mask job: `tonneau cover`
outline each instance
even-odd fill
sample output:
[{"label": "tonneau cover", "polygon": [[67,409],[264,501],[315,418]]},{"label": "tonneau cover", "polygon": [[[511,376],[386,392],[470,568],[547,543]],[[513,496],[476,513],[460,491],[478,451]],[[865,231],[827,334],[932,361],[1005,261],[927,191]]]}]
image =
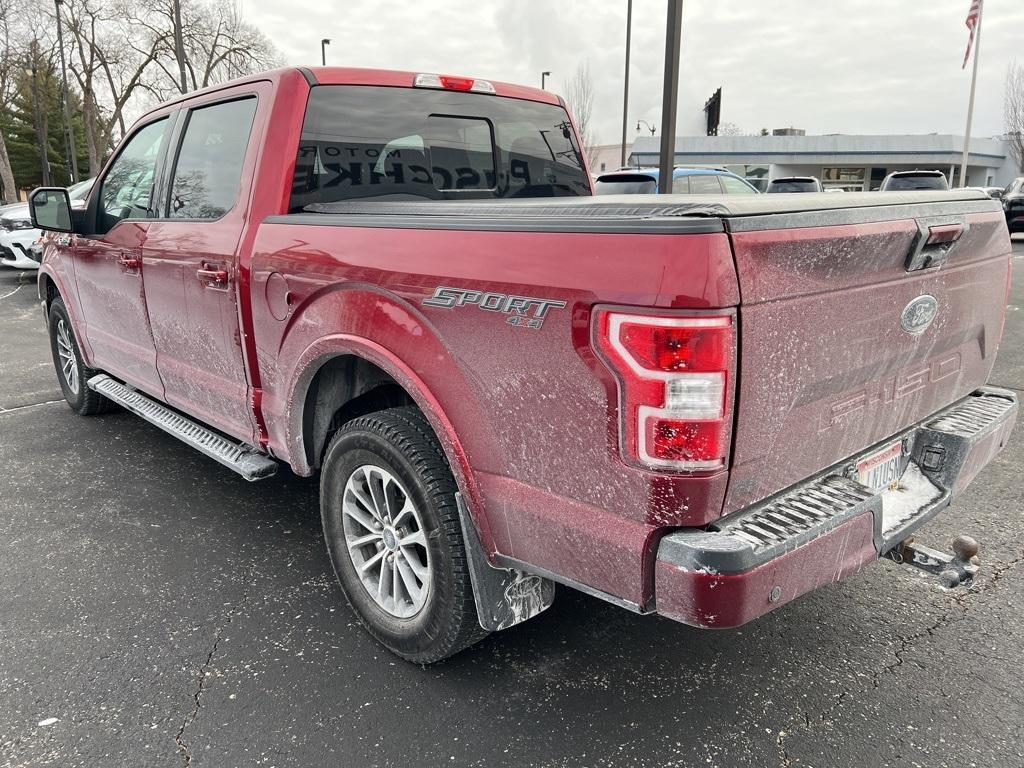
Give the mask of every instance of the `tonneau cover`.
[{"label": "tonneau cover", "polygon": [[314,204],[306,207],[305,212],[323,214],[464,217],[521,217],[525,218],[570,217],[574,219],[638,217],[646,218],[693,217],[741,218],[745,217],[905,206],[940,206],[945,203],[955,203],[957,213],[985,212],[999,209],[999,202],[976,190],[957,189],[945,191],[870,192],[856,193],[810,193],[767,195],[620,195],[512,200],[422,201],[374,200]]}]

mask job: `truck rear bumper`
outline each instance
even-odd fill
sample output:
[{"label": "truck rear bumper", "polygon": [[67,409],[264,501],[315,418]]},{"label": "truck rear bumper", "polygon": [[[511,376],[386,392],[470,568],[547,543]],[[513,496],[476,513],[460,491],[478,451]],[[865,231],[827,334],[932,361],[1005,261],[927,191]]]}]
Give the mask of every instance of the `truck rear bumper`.
[{"label": "truck rear bumper", "polygon": [[659,544],[655,569],[655,611],[692,626],[722,628],[738,626],[780,606],[817,587],[847,577],[890,550],[952,501],[1005,445],[1017,417],[1018,399],[1012,391],[986,387],[885,441],[882,446],[902,439],[903,455],[899,486],[877,494],[854,480],[857,461],[877,449],[879,445],[751,507],[725,517],[705,529],[681,529],[665,536]]}]

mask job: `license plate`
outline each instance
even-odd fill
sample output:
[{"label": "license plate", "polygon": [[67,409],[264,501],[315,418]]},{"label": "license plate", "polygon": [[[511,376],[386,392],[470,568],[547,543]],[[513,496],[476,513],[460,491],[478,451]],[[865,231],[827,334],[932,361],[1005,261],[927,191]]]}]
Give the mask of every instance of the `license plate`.
[{"label": "license plate", "polygon": [[902,456],[902,441],[898,441],[857,462],[858,481],[869,488],[876,494],[895,486],[899,479]]}]

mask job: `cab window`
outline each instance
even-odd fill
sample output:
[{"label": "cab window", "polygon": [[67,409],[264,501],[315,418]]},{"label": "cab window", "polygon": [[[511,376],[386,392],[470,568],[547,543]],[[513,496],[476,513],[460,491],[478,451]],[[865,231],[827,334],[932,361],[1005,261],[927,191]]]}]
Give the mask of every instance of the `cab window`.
[{"label": "cab window", "polygon": [[142,128],[129,140],[113,163],[102,183],[99,205],[97,228],[99,235],[108,232],[120,221],[126,219],[141,219],[149,216],[157,163],[167,124],[167,118],[163,118]]},{"label": "cab window", "polygon": [[223,216],[234,206],[239,192],[244,160],[257,104],[256,98],[245,98],[191,110],[176,161],[171,189],[169,217],[199,220],[214,220]]}]

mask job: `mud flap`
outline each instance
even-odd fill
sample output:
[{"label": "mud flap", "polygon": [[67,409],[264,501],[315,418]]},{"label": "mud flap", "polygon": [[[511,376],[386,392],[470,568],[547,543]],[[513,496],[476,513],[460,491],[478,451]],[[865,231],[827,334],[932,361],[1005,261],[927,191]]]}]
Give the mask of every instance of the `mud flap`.
[{"label": "mud flap", "polygon": [[496,568],[489,563],[461,492],[456,495],[479,622],[482,628],[489,631],[503,630],[527,620],[547,609],[553,603],[555,590],[553,581],[515,569]]}]

